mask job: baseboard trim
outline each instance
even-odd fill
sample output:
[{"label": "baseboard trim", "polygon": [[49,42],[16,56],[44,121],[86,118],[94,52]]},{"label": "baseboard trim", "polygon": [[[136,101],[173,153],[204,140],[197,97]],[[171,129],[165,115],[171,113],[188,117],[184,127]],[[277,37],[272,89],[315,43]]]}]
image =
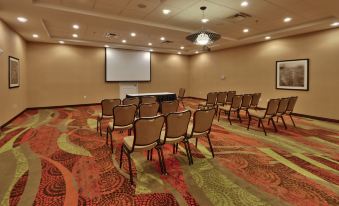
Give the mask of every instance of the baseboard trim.
[{"label": "baseboard trim", "polygon": [[184,98],[190,99],[194,99],[199,100],[206,101],[206,99],[197,97],[193,97],[189,96],[190,97],[186,97]]},{"label": "baseboard trim", "polygon": [[0,131],[5,127],[8,125],[18,117],[23,114],[23,113],[27,111],[27,109],[25,109],[19,113],[12,118],[8,121],[2,125],[0,127]]},{"label": "baseboard trim", "polygon": [[30,107],[23,110],[23,111],[16,115],[8,121],[2,125],[0,126],[0,130],[7,126],[18,117],[28,110],[46,109],[52,109],[68,107],[74,107],[89,106],[93,106],[100,105],[100,103],[90,103],[86,104],[82,104],[66,105],[52,106],[36,107]]},{"label": "baseboard trim", "polygon": [[30,107],[26,109],[29,110],[44,109],[54,109],[59,108],[70,107],[74,107],[89,106],[93,106],[100,105],[100,103],[89,103],[87,104],[82,104],[66,105],[51,106],[35,107]]}]

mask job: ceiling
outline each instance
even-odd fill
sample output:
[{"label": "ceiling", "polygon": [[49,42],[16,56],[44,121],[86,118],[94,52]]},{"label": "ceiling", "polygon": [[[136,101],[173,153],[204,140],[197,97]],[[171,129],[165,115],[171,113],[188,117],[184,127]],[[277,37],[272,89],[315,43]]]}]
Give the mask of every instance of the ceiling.
[{"label": "ceiling", "polygon": [[[257,42],[265,41],[265,36],[269,36],[273,39],[327,29],[331,28],[330,24],[339,21],[339,0],[248,0],[249,5],[245,8],[240,5],[243,0],[0,0],[0,18],[28,41],[55,43],[62,41],[69,44],[103,47],[105,45],[115,48],[121,48],[141,50],[148,50],[152,49],[157,52],[174,53],[180,52],[190,55],[202,49],[198,46],[194,45],[185,39],[187,35],[202,28],[200,20],[202,16],[199,8],[204,5],[208,7],[204,15],[210,20],[204,27],[221,34],[222,38],[210,46],[213,51]],[[227,18],[240,12],[246,13],[252,16],[239,21],[233,21]],[[28,20],[25,24],[17,21],[18,16],[25,16]],[[163,36],[174,43],[163,43],[159,38]],[[115,37],[108,38],[104,37],[107,32],[114,33]],[[167,15],[162,14],[162,9],[170,9],[171,13]],[[292,21],[287,23],[282,20],[286,17],[293,17]],[[71,27],[77,23],[81,28],[76,30]],[[248,34],[243,32],[243,28],[249,28]],[[38,34],[40,38],[33,38],[31,34]],[[78,38],[71,37],[74,33],[79,34]],[[137,36],[131,37],[130,32],[135,32]],[[121,43],[124,38],[127,43]],[[147,46],[150,41],[153,46]],[[179,49],[182,45],[185,49]]]}]

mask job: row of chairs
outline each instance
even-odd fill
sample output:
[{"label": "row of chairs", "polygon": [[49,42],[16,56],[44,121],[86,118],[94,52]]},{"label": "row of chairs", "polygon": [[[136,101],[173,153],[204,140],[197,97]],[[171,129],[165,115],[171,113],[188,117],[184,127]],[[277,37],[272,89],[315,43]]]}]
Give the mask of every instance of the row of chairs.
[{"label": "row of chairs", "polygon": [[[113,108],[120,105],[136,105],[136,116],[139,117],[149,117],[156,116],[159,110],[160,105],[159,104],[154,96],[146,96],[141,98],[141,104],[139,98],[125,98],[121,103],[121,99],[105,99],[101,101],[101,105],[102,111],[98,116],[97,119],[97,132],[101,131],[100,132],[100,136],[102,136],[102,121],[105,119],[112,119],[114,115],[114,111]],[[179,101],[175,100],[173,101],[165,101],[161,103],[161,109],[162,113],[166,115],[166,114],[177,111],[179,106]]]},{"label": "row of chairs", "polygon": [[180,112],[172,112],[166,115],[160,115],[152,117],[147,117],[137,118],[133,123],[133,136],[130,135],[125,137],[121,147],[120,160],[120,167],[121,169],[123,153],[127,156],[129,169],[130,179],[131,184],[133,184],[133,179],[131,165],[131,154],[134,152],[147,151],[147,159],[152,161],[152,153],[153,149],[157,150],[161,171],[163,174],[167,174],[162,147],[166,144],[173,144],[173,153],[177,153],[179,142],[184,144],[189,164],[193,164],[193,160],[189,143],[189,139],[196,138],[196,147],[198,143],[198,137],[206,136],[208,140],[213,158],[214,154],[209,135],[211,131],[212,124],[215,113],[215,108],[204,110],[198,110],[194,112],[193,119],[193,124],[190,123],[191,117],[191,111],[187,110]]},{"label": "row of chairs", "polygon": [[278,131],[273,118],[276,117],[276,121],[278,124],[279,118],[282,120],[285,129],[287,129],[286,122],[285,124],[284,116],[289,116],[292,122],[294,127],[296,127],[295,123],[292,116],[294,108],[296,104],[298,98],[297,96],[293,96],[291,97],[274,99],[270,99],[265,110],[256,110],[250,109],[248,112],[249,118],[248,125],[247,129],[249,130],[251,121],[253,118],[258,119],[258,127],[262,126],[265,135],[267,135],[266,130],[263,123],[263,120],[268,119],[268,124],[272,123],[276,132]]}]

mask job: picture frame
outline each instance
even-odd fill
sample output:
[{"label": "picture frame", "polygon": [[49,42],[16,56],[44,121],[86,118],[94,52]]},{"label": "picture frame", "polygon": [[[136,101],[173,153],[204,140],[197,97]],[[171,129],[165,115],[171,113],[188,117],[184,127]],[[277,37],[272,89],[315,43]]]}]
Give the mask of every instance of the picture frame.
[{"label": "picture frame", "polygon": [[9,88],[16,88],[20,86],[20,60],[17,58],[10,56],[9,55],[8,61],[8,65],[9,71],[8,75],[9,79]]},{"label": "picture frame", "polygon": [[293,59],[295,60],[290,60],[276,61],[276,89],[288,90],[292,90],[309,91],[309,59]]}]

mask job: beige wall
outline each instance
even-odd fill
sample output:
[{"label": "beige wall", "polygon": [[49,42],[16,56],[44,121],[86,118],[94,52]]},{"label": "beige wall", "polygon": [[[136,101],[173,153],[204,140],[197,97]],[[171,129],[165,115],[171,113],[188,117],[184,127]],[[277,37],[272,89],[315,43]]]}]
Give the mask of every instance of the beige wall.
[{"label": "beige wall", "polygon": [[[26,90],[27,86],[26,75],[26,44],[24,40],[18,35],[14,32],[5,24],[0,20],[0,47],[4,52],[0,54],[0,125],[2,125],[21,112],[26,108]],[[11,89],[8,88],[8,56],[12,56],[20,60],[20,87]]]},{"label": "beige wall", "polygon": [[[338,93],[339,89],[338,71],[339,63],[339,28],[325,31],[304,35],[276,40],[215,52],[197,55],[191,58],[190,67],[190,83],[189,88],[191,96],[201,97],[205,97],[207,92],[212,91],[220,91],[235,90],[239,93],[262,92],[263,96],[260,105],[265,107],[267,103],[266,100],[270,98],[291,96],[294,95],[299,96],[295,112],[305,114],[330,118],[339,119],[339,106],[338,108],[339,97]],[[302,91],[280,90],[275,90],[275,65],[277,60],[299,59],[302,58],[310,58],[310,91]],[[225,80],[220,79],[221,75],[225,75]]]},{"label": "beige wall", "polygon": [[[28,107],[37,107],[91,103],[99,102],[104,98],[119,98],[119,83],[105,83],[104,67],[105,61],[103,48],[97,48],[54,44],[28,43],[28,68],[29,66],[28,80],[30,83],[28,90]],[[188,87],[188,75],[189,57],[176,55],[159,54],[155,53],[152,56],[152,82],[139,83],[139,92],[149,92],[166,91],[177,92],[179,87]],[[84,96],[88,97],[85,100]]]}]

